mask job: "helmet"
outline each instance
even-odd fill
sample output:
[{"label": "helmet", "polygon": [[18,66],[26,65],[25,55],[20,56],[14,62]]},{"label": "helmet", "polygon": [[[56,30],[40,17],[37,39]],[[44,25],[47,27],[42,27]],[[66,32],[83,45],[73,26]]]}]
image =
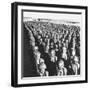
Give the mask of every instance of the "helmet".
[{"label": "helmet", "polygon": [[44,59],[40,58],[40,63],[44,63]]},{"label": "helmet", "polygon": [[76,55],[74,58],[75,63],[76,62],[78,62],[78,57]]},{"label": "helmet", "polygon": [[36,46],[35,45],[34,50],[38,50],[38,46]]},{"label": "helmet", "polygon": [[39,68],[40,69],[46,69],[46,65],[44,63],[40,63]]}]

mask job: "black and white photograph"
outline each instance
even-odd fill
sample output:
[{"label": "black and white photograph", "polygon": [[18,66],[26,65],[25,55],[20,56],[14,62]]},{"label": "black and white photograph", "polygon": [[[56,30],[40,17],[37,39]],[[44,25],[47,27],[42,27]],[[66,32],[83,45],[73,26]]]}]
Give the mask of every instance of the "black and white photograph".
[{"label": "black and white photograph", "polygon": [[[60,18],[60,20],[56,13],[56,15],[57,19],[51,18],[53,16],[52,14],[54,13],[45,14],[47,13],[40,13],[41,17],[42,18],[38,17],[37,13],[28,12],[23,11],[24,16],[23,17],[23,44],[23,56],[23,77],[32,77],[37,76],[35,77],[51,76],[55,76],[80,75],[80,54],[80,33],[81,29],[80,24],[81,23],[80,20],[81,15],[80,14],[76,15],[69,14],[69,13],[64,15],[64,13],[63,12],[59,14]],[[69,19],[67,21],[65,18],[65,17]],[[45,15],[47,15],[47,18],[45,18]],[[32,16],[32,17],[29,16],[33,15]],[[73,18],[70,17],[73,16]],[[74,17],[75,21],[73,19]],[[63,14],[64,16],[61,15]],[[36,15],[36,19],[35,17]],[[48,18],[49,16],[50,18]]]},{"label": "black and white photograph", "polygon": [[[20,86],[29,85],[41,85],[56,84],[72,83],[74,82],[78,83],[79,82],[87,82],[87,54],[86,56],[87,50],[87,44],[86,40],[87,28],[87,22],[86,18],[87,12],[87,7],[81,6],[69,6],[57,5],[41,4],[43,5],[35,4],[25,4],[25,7],[23,2],[21,5],[20,3],[15,3],[15,4],[17,8],[12,12],[17,12],[15,15],[17,16],[13,19],[13,23],[14,21],[17,28],[12,31],[15,32],[14,30],[17,30],[15,34],[16,45],[17,51],[15,51],[16,58],[12,61],[15,62],[14,68],[15,72],[12,77],[16,80],[13,81],[13,86],[17,86],[22,85]],[[13,46],[14,48],[14,43]]]}]

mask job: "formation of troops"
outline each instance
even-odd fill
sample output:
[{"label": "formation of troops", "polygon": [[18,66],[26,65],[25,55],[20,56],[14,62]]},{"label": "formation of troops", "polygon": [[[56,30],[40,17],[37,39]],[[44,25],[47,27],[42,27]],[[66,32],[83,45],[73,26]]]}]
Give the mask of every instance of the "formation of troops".
[{"label": "formation of troops", "polygon": [[42,77],[45,76],[57,76],[74,75],[79,75],[80,73],[80,27],[78,26],[73,25],[59,24],[52,23],[48,22],[36,21],[26,21],[28,22],[24,22],[24,26],[28,32],[29,40],[30,47],[33,53],[36,69],[37,74]]}]

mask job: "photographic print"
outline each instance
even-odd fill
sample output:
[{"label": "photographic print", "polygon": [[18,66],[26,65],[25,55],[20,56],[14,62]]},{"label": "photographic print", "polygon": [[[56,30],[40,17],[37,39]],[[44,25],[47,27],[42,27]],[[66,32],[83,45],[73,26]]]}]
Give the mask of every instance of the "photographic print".
[{"label": "photographic print", "polygon": [[83,6],[70,6],[47,4],[43,4],[23,3],[13,3],[12,6],[12,17],[12,23],[15,23],[13,27],[15,26],[14,30],[13,28],[13,32],[14,32],[12,36],[15,43],[12,44],[13,50],[13,58],[12,63],[13,63],[12,67],[12,71],[14,71],[14,73],[12,73],[12,86],[27,86],[46,85],[62,84],[69,83],[74,83],[87,82],[87,7]]},{"label": "photographic print", "polygon": [[[59,14],[55,14],[55,12],[53,17],[53,13],[43,13],[41,12],[37,13],[25,11],[23,11],[23,32],[23,37],[24,35],[23,42],[24,47],[23,58],[23,64],[24,69],[23,72],[24,76],[41,76],[56,76],[73,75],[80,75],[80,37],[80,32],[81,26],[80,28],[81,18],[81,14],[74,14],[74,15],[70,13],[67,14],[63,12]],[[57,17],[56,18],[56,19],[53,18]],[[60,20],[59,18],[60,16]],[[31,16],[33,17],[30,17]],[[72,17],[74,18],[71,18]],[[30,72],[30,75],[29,74]]]}]

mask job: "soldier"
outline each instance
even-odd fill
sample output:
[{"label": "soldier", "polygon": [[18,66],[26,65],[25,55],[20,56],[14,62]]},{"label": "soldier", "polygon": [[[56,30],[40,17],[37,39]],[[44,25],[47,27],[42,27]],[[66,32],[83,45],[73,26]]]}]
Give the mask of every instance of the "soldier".
[{"label": "soldier", "polygon": [[38,47],[36,45],[34,48],[34,56],[36,64],[37,71],[38,73],[38,66],[40,63],[40,58],[41,54],[38,50]]},{"label": "soldier", "polygon": [[40,63],[39,66],[39,74],[41,77],[46,76],[48,76],[49,72],[48,74],[48,71],[44,70],[46,69],[46,67],[45,63]]},{"label": "soldier", "polygon": [[55,50],[51,50],[50,57],[48,60],[49,61],[48,64],[48,69],[50,76],[56,76],[56,71],[57,73],[56,69],[57,57],[55,54]]},{"label": "soldier", "polygon": [[71,63],[72,69],[75,75],[78,75],[79,73],[80,66],[79,62],[79,58],[76,56],[75,55],[73,62]]},{"label": "soldier", "polygon": [[57,60],[57,56],[55,54],[55,50],[51,50],[50,56],[51,60],[49,61],[54,62],[58,61]]},{"label": "soldier", "polygon": [[58,63],[57,75],[60,76],[68,75],[67,74],[67,70],[64,66],[64,61],[62,60],[61,59]]},{"label": "soldier", "polygon": [[63,48],[62,58],[65,60],[67,60],[67,48],[65,46],[65,42]]}]

